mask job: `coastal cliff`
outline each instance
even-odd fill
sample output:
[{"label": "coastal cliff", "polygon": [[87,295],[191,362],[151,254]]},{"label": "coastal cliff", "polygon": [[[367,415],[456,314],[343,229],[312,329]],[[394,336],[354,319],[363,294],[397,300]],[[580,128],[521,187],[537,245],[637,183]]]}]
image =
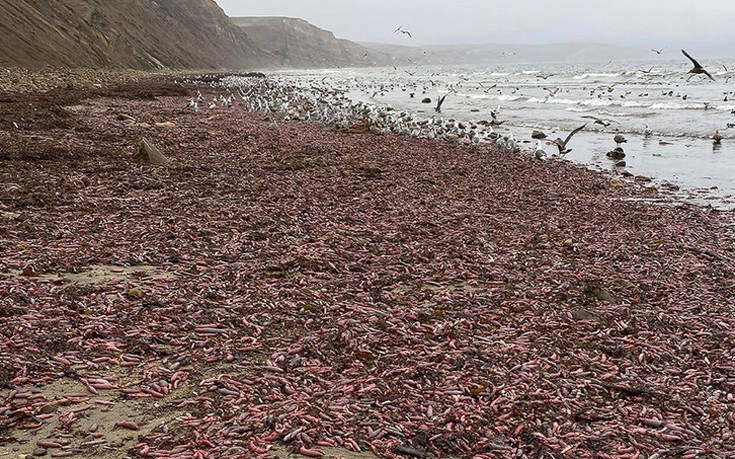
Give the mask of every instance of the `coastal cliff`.
[{"label": "coastal cliff", "polygon": [[384,65],[389,65],[393,61],[389,54],[362,46],[350,41],[336,38],[333,33],[322,29],[301,19],[282,17],[237,17],[232,19],[234,23],[242,28],[257,47],[266,52],[271,57],[271,65],[277,67],[307,68]]},{"label": "coastal cliff", "polygon": [[3,45],[0,49],[0,65],[32,68],[55,67],[103,67],[149,69],[172,68],[237,68],[261,66],[269,63],[269,56],[252,43],[242,29],[234,25],[220,7],[212,0],[132,0],[120,1],[98,0],[13,0],[0,3],[0,35]]}]

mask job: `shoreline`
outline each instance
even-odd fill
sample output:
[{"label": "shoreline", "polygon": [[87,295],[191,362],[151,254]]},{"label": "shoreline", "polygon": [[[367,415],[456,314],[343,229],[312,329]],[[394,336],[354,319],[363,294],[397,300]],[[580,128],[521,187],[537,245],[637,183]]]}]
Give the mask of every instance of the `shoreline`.
[{"label": "shoreline", "polygon": [[[566,134],[586,122],[587,128],[574,139],[572,156],[575,161],[586,165],[653,177],[676,184],[690,195],[691,200],[706,204],[708,200],[724,208],[735,208],[735,189],[730,178],[735,172],[730,161],[732,146],[728,139],[732,137],[731,122],[726,111],[718,110],[711,111],[667,110],[642,113],[642,97],[652,104],[664,99],[687,99],[687,94],[698,100],[721,97],[711,89],[696,85],[685,88],[671,82],[678,95],[648,98],[634,82],[599,99],[594,96],[591,101],[634,107],[622,111],[605,109],[606,105],[591,103],[582,107],[564,105],[578,97],[584,86],[593,93],[606,86],[603,81],[618,88],[616,78],[596,80],[585,83],[570,83],[574,70],[568,69],[555,81],[540,83],[525,73],[509,73],[510,77],[488,78],[482,66],[452,74],[441,68],[435,68],[436,73],[429,74],[427,69],[409,77],[399,69],[387,69],[385,73],[373,71],[346,70],[344,74],[324,72],[283,73],[276,77],[282,84],[292,84],[310,91],[330,88],[346,90],[351,100],[382,106],[391,106],[398,111],[406,111],[417,117],[432,118],[433,106],[419,103],[420,97],[450,94],[443,108],[444,117],[472,123],[488,117],[491,109],[504,124],[495,128],[500,135],[514,134],[519,144],[535,150],[536,140],[530,142],[532,131],[539,130],[552,137],[565,138]],[[616,145],[611,141],[617,133],[625,134],[629,141],[625,144],[626,166],[621,169],[605,157]],[[724,140],[721,144],[713,144],[712,137],[717,127]],[[686,119],[691,120],[693,130],[683,128],[681,122]],[[548,93],[541,91],[545,83],[557,89]],[[651,124],[650,135],[644,135],[645,128]],[[453,88],[454,84],[462,84],[461,88]],[[539,90],[547,97],[538,97]],[[667,118],[671,126],[665,127]],[[557,91],[563,95],[553,96]]]},{"label": "shoreline", "polygon": [[[563,453],[585,458],[602,451],[616,457],[670,453],[735,454],[735,365],[735,324],[732,319],[734,240],[724,213],[693,205],[656,206],[632,200],[652,198],[644,185],[622,182],[568,161],[544,162],[490,145],[466,146],[402,136],[344,132],[300,122],[277,122],[236,105],[193,112],[186,104],[198,88],[173,85],[169,77],[96,90],[88,100],[79,90],[60,90],[52,99],[32,93],[2,104],[3,117],[19,113],[28,120],[20,132],[0,126],[0,304],[0,410],[10,422],[0,423],[0,450],[29,455],[37,448],[77,452],[80,457],[114,457],[163,451],[231,457],[255,457],[271,446],[308,453],[330,444],[383,457],[399,457],[398,450],[424,450],[436,457],[532,457]],[[133,158],[139,139],[146,138],[171,160],[163,167],[137,163]],[[207,100],[226,92],[204,85],[198,87]]]}]

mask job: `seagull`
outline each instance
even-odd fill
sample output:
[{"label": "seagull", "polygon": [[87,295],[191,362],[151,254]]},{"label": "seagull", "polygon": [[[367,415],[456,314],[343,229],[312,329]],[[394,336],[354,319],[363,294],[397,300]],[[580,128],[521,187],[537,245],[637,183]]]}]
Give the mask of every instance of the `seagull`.
[{"label": "seagull", "polygon": [[538,140],[537,146],[535,152],[535,158],[542,161],[546,161],[548,159],[547,155],[542,146],[541,140]]},{"label": "seagull", "polygon": [[609,127],[612,123],[611,121],[598,118],[594,116],[588,115],[584,116],[582,116],[582,118],[594,120],[594,124],[598,124],[603,126],[604,127]]},{"label": "seagull", "polygon": [[657,54],[657,55],[661,55],[664,50],[663,48],[661,49],[652,49],[651,51]]},{"label": "seagull", "polygon": [[653,135],[653,131],[650,129],[648,125],[647,124],[644,130],[644,135],[645,137],[649,137]]},{"label": "seagull", "polygon": [[693,74],[703,74],[710,78],[712,81],[716,81],[711,75],[711,74],[704,69],[694,58],[683,49],[682,48],[682,53],[692,62],[694,66],[688,73]]},{"label": "seagull", "polygon": [[408,31],[403,29],[403,26],[399,26],[394,32],[395,33],[401,33],[405,35],[407,35],[411,38],[412,38],[412,34]]},{"label": "seagull", "polygon": [[437,103],[437,107],[436,105],[435,110],[437,113],[441,113],[441,107],[443,104],[448,94],[446,94],[440,98]]},{"label": "seagull", "polygon": [[193,98],[192,98],[189,100],[188,107],[193,108],[195,113],[198,113],[198,102]]},{"label": "seagull", "polygon": [[571,140],[573,136],[584,129],[588,125],[585,124],[570,133],[565,140],[558,138],[552,142],[554,144],[559,148],[559,153],[563,155],[568,153],[573,150],[567,148],[568,144]]},{"label": "seagull", "polygon": [[624,136],[620,134],[616,134],[614,137],[614,140],[616,144],[628,143]]},{"label": "seagull", "polygon": [[490,113],[492,120],[490,124],[492,126],[500,126],[506,122],[504,121],[499,121],[497,117],[497,113],[495,111],[491,110]]},{"label": "seagull", "polygon": [[715,145],[719,145],[723,139],[723,138],[719,132],[719,130],[716,130],[714,135],[712,139],[713,139]]}]

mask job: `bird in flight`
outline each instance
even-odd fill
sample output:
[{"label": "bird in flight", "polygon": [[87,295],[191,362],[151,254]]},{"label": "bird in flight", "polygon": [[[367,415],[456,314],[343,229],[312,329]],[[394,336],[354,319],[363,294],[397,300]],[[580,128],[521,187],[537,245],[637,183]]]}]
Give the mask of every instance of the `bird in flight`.
[{"label": "bird in flight", "polygon": [[664,50],[663,48],[661,49],[652,49],[651,51],[657,54],[657,55],[661,55]]},{"label": "bird in flight", "polygon": [[710,78],[712,81],[716,81],[709,72],[702,67],[692,56],[683,49],[682,48],[682,53],[691,61],[694,67],[687,73],[694,75],[699,74],[703,74]]},{"label": "bird in flight", "polygon": [[574,135],[583,130],[588,124],[585,124],[570,133],[565,140],[558,138],[551,143],[555,144],[558,148],[560,154],[563,155],[568,153],[573,150],[567,148],[569,143]]},{"label": "bird in flight", "polygon": [[446,94],[440,98],[439,99],[437,102],[437,106],[436,106],[435,110],[437,113],[441,113],[441,108],[448,94]]},{"label": "bird in flight", "polygon": [[608,127],[612,124],[612,120],[607,120],[596,117],[594,116],[589,115],[585,116],[582,116],[582,118],[594,120],[594,124],[598,124],[603,126],[604,127]]},{"label": "bird in flight", "polygon": [[403,26],[399,26],[394,32],[395,33],[401,33],[410,37],[411,38],[412,38],[412,34],[408,31],[404,29],[403,30]]}]

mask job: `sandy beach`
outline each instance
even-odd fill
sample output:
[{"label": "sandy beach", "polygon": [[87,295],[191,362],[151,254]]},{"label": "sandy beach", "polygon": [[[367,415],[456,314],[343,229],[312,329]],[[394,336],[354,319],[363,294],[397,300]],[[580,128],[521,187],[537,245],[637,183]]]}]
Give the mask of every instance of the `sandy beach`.
[{"label": "sandy beach", "polygon": [[[199,89],[208,100],[222,92],[203,84],[182,86],[171,77],[136,78],[131,83],[62,87],[48,92],[0,93],[0,459],[26,456],[243,458],[266,457],[600,458],[735,457],[735,243],[732,213],[677,202],[651,203],[667,193],[633,177],[625,180],[563,161],[543,162],[489,145],[472,146],[328,128],[301,122],[278,122],[233,105],[195,114],[186,103]],[[136,158],[137,144],[144,137],[169,160],[156,166]]]}]

